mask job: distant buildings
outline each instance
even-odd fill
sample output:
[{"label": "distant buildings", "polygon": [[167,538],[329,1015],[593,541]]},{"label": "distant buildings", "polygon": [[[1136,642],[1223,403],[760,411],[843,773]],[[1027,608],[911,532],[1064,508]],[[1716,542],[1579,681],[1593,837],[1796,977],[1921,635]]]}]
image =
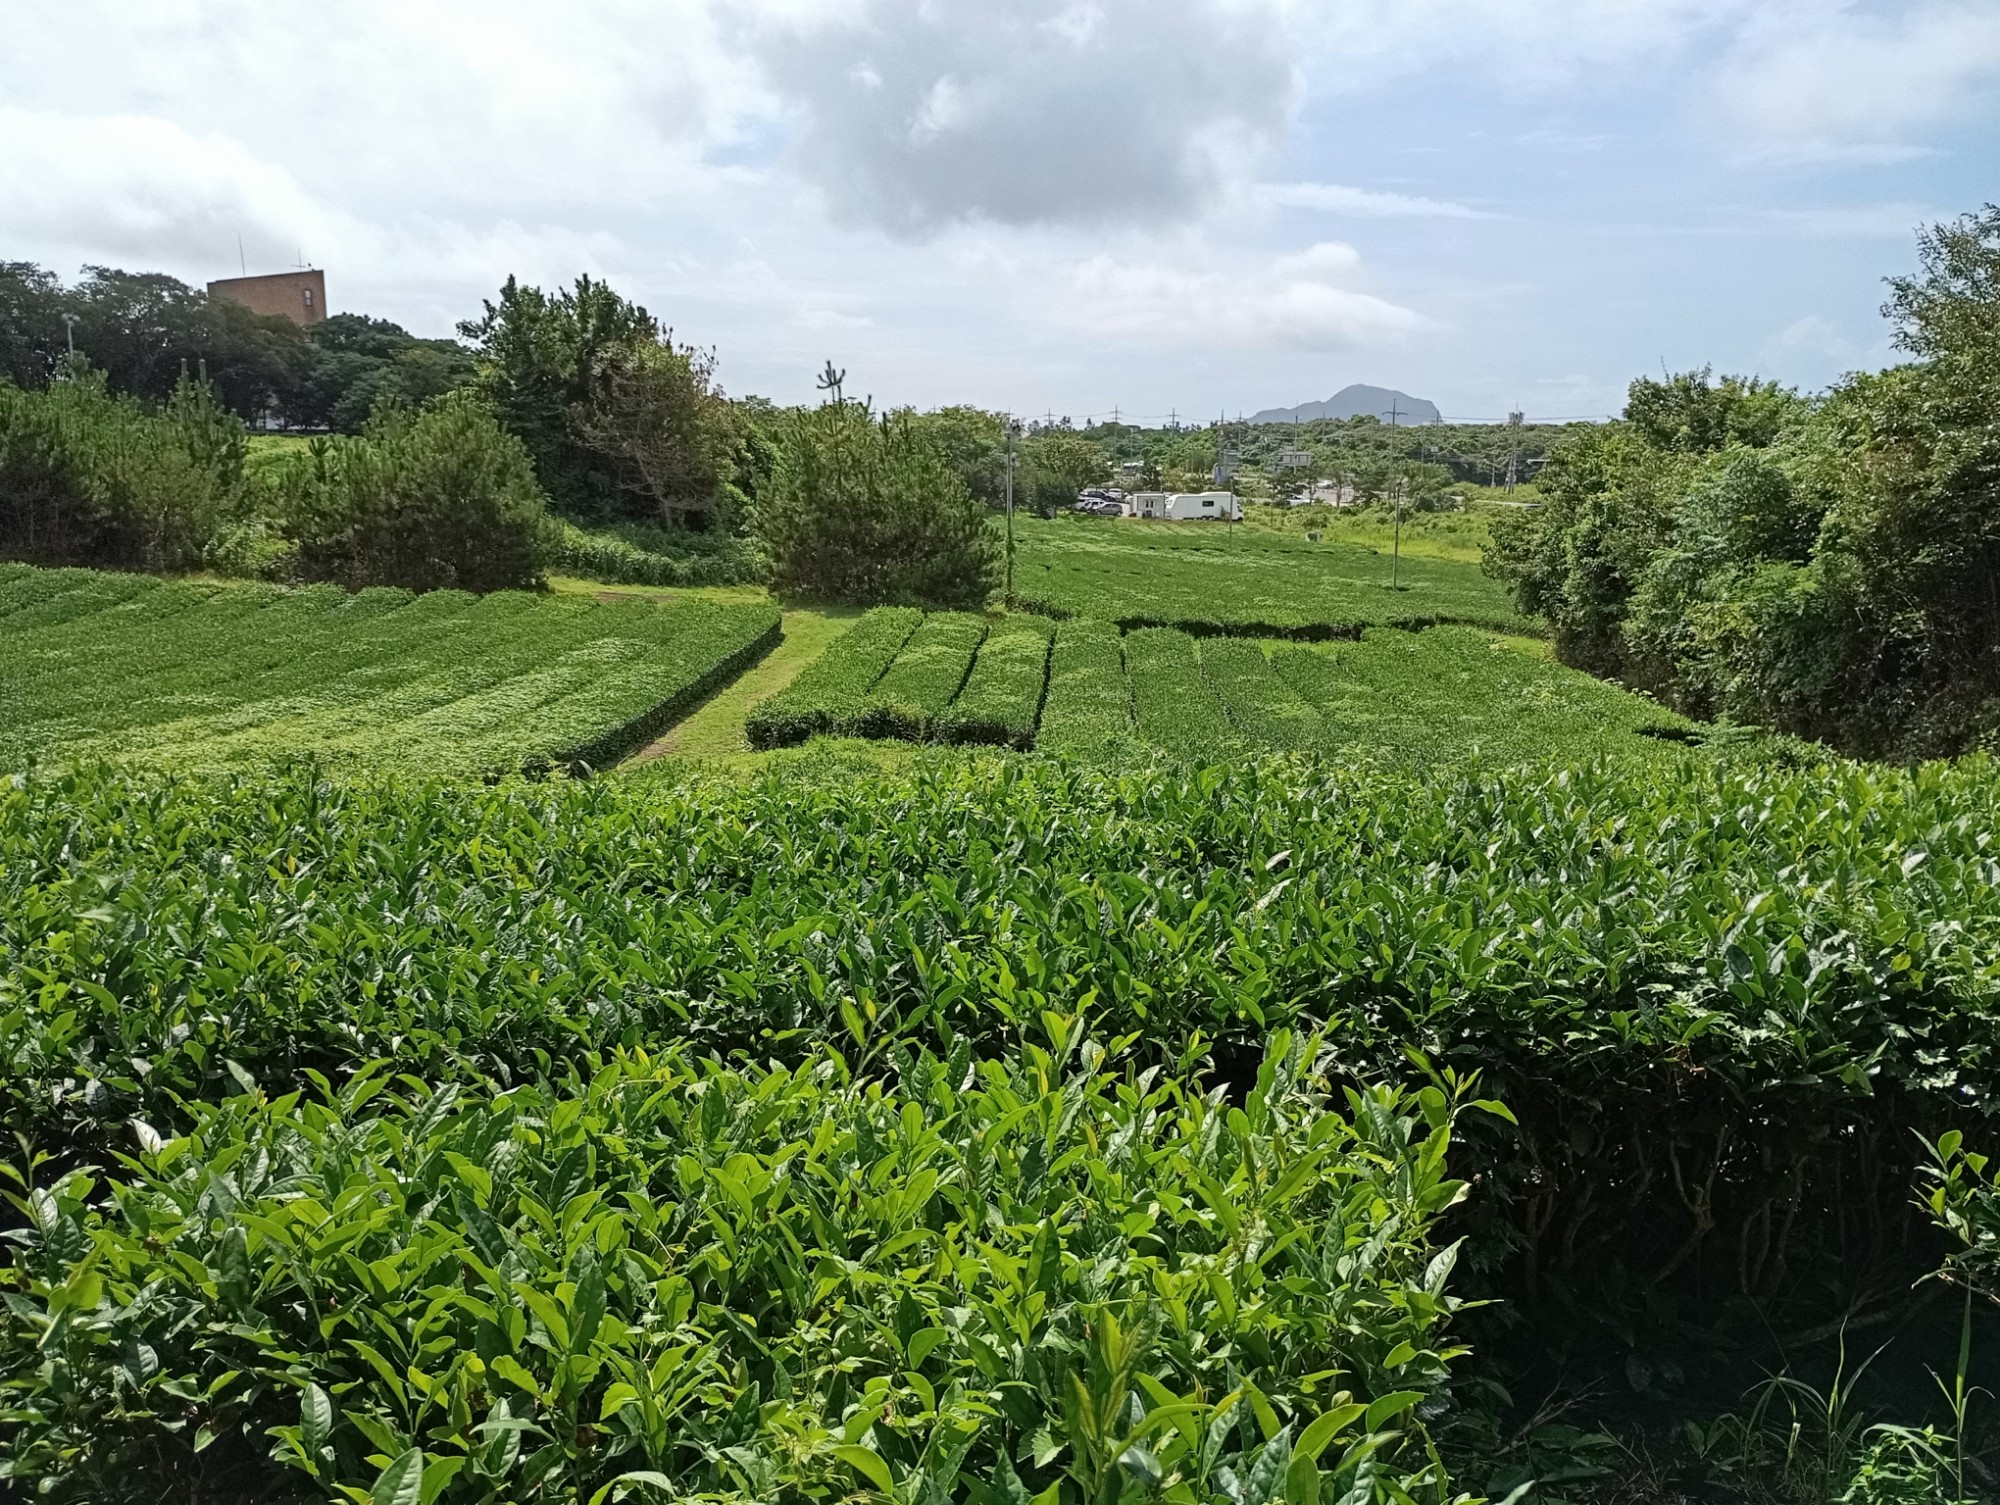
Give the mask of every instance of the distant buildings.
[{"label": "distant buildings", "polygon": [[318,268],[266,275],[219,279],[206,284],[209,296],[229,299],[259,314],[284,316],[303,326],[315,325],[327,316],[324,272]]}]

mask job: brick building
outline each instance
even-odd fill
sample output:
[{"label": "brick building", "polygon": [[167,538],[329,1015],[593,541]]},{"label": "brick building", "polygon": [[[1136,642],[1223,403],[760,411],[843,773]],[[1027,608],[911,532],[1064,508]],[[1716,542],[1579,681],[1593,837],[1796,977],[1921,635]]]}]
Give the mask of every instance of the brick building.
[{"label": "brick building", "polygon": [[209,296],[227,298],[263,315],[280,315],[308,327],[327,317],[324,272],[318,268],[267,275],[219,279],[206,284]]}]

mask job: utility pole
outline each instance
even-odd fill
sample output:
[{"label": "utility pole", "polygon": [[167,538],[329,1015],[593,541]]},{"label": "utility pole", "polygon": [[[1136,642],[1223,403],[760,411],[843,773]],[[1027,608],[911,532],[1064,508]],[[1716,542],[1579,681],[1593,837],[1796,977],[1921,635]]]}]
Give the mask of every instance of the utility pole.
[{"label": "utility pole", "polygon": [[76,353],[74,339],[74,328],[79,316],[72,312],[64,312],[61,317],[65,325],[68,355],[73,362]]},{"label": "utility pole", "polygon": [[1510,443],[1506,487],[1507,494],[1511,495],[1515,489],[1520,461],[1520,429],[1524,419],[1524,413],[1519,410],[1510,410],[1507,419]]},{"label": "utility pole", "polygon": [[1400,543],[1400,528],[1404,495],[1407,489],[1407,478],[1398,481],[1397,487],[1394,517],[1394,532],[1392,550],[1392,589],[1399,589]]},{"label": "utility pole", "polygon": [[1014,502],[1015,440],[1019,427],[1018,421],[1010,416],[1006,422],[1005,439],[1006,443],[1005,462],[1006,568],[1005,600],[1008,608],[1012,609],[1014,598],[1015,543],[1014,538]]}]

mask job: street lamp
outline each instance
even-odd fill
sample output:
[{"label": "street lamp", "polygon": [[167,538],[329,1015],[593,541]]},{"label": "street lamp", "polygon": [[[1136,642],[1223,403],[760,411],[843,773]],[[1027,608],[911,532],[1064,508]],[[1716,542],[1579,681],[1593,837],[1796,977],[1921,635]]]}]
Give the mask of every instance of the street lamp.
[{"label": "street lamp", "polygon": [[1015,441],[1020,426],[1017,420],[1010,417],[1006,420],[1005,435],[1005,463],[1006,569],[1005,604],[1011,611],[1014,603],[1014,574],[1015,554],[1014,531],[1014,501]]},{"label": "street lamp", "polygon": [[72,312],[63,312],[61,317],[66,327],[66,333],[68,356],[72,362],[75,356],[74,328],[79,319],[78,315]]}]

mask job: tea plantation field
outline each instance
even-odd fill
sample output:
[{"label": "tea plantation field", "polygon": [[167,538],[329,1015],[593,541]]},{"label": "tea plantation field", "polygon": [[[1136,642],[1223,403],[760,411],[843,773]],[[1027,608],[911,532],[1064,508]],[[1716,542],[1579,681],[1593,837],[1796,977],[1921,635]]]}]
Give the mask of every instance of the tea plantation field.
[{"label": "tea plantation field", "polygon": [[[0,1289],[0,1489],[53,1500],[611,1501],[1329,1501],[1405,1505],[1508,1490],[1500,1467],[1461,1447],[1462,1377],[1505,1329],[1468,1326],[1465,1298],[1499,1299],[1522,1332],[1620,1354],[1693,1330],[1715,1351],[1908,1291],[1929,1253],[1909,1190],[1918,1137],[1990,1112],[2000,1068],[2000,772],[1986,759],[1910,771],[1752,766],[1686,753],[1671,773],[1612,765],[1393,773],[1293,762],[1122,773],[934,749],[898,775],[800,753],[745,781],[682,773],[500,786],[38,771],[0,779],[0,1109],[8,1248]],[[1057,649],[1055,681],[1104,667],[1102,634]],[[1233,695],[1265,675],[1246,660],[1216,676]]]},{"label": "tea plantation field", "polygon": [[253,766],[276,757],[310,756],[377,774],[398,771],[468,777],[616,762],[777,641],[777,612],[767,607],[599,602],[508,593],[365,591],[168,582],[149,577],[0,565],[0,767],[18,767],[31,758],[70,763],[110,759],[185,769]]},{"label": "tea plantation field", "polygon": [[1483,575],[1477,563],[1431,557],[1404,557],[1394,575],[1389,551],[1244,526],[1064,518],[1052,520],[1017,519],[1016,598],[1034,610],[1119,621],[1127,626],[1164,625],[1285,636],[1347,635],[1364,626],[1443,621],[1493,627],[1505,631],[1533,630],[1514,608],[1504,585]]},{"label": "tea plantation field", "polygon": [[1657,759],[1667,741],[1692,739],[1695,729],[1651,701],[1552,662],[1534,644],[1472,627],[1366,628],[1357,639],[1301,643],[1147,627],[1122,632],[1114,622],[1086,617],[1055,623],[1027,614],[992,619],[879,607],[782,692],[753,709],[746,728],[752,747],[790,746],[818,734],[995,743],[1099,759],[1126,754],[1138,744],[1197,760],[1235,759],[1270,752],[1325,752],[1345,763],[1420,764],[1482,752],[1491,758],[1582,759],[1607,753]]}]

